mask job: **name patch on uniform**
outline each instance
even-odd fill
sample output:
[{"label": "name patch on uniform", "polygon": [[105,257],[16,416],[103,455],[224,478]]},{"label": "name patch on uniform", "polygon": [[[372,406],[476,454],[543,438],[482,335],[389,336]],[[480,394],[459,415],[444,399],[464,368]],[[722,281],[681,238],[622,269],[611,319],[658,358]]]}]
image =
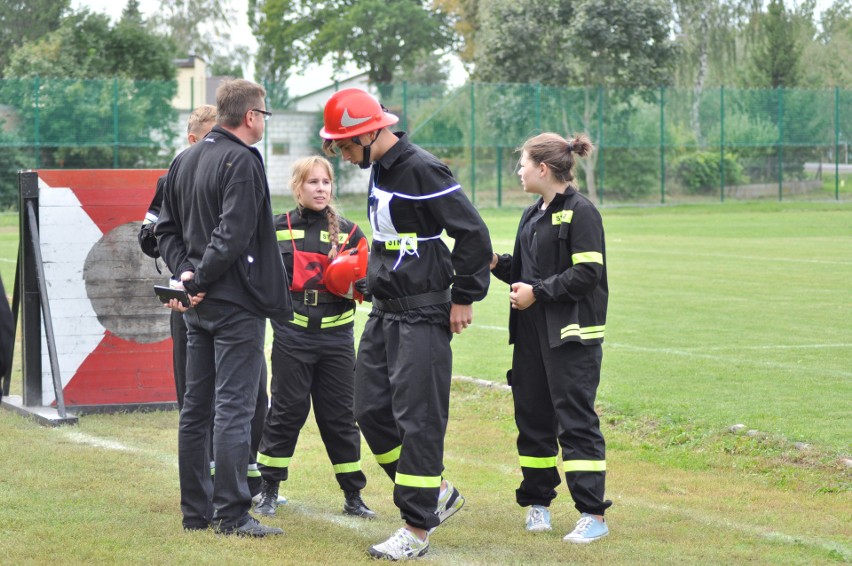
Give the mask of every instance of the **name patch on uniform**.
[{"label": "name patch on uniform", "polygon": [[[330,235],[328,231],[320,231],[320,241],[326,243],[330,242]],[[345,233],[338,233],[338,243],[343,243],[347,239],[348,235]]]},{"label": "name patch on uniform", "polygon": [[564,210],[556,212],[552,215],[552,225],[567,224],[571,222],[573,215],[573,210]]},{"label": "name patch on uniform", "polygon": [[386,241],[384,245],[386,250],[399,250],[402,246],[407,251],[417,251],[417,233],[399,233],[400,238]]}]

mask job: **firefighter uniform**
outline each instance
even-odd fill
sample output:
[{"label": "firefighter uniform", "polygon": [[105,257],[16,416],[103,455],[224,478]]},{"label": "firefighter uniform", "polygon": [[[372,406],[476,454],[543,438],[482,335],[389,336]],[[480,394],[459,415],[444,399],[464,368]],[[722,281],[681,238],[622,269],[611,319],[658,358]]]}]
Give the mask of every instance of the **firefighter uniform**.
[{"label": "firefighter uniform", "polygon": [[[489,283],[489,264],[492,254],[488,229],[447,166],[426,151],[411,143],[405,133],[397,133],[398,141],[372,164],[368,213],[373,232],[373,240],[366,283],[374,305],[360,340],[356,368],[355,414],[365,438],[380,465],[395,483],[394,498],[404,520],[416,528],[431,529],[440,523],[435,511],[442,478],[444,439],[448,419],[452,358],[449,318],[451,304],[468,305],[485,297]],[[455,242],[452,252],[441,239],[444,230]]]},{"label": "firefighter uniform", "polygon": [[605,500],[605,446],[594,404],[600,376],[601,350],[604,334],[608,294],[603,226],[599,211],[584,197],[570,186],[564,193],[556,194],[545,210],[541,211],[542,199],[524,211],[520,223],[513,254],[500,256],[492,273],[505,282],[524,282],[532,285],[536,300],[527,310],[510,310],[510,343],[514,344],[512,368],[508,375],[513,394],[516,422],[519,432],[517,441],[523,480],[515,495],[520,506],[538,505],[548,506],[556,496],[555,488],[560,484],[557,462],[558,448],[562,447],[565,478],[576,507],[582,513],[601,515],[612,503]]},{"label": "firefighter uniform", "polygon": [[[354,375],[355,358],[353,333],[355,302],[327,292],[323,279],[331,247],[326,212],[298,208],[275,218],[278,241],[290,281],[294,312],[291,320],[283,323],[272,321],[274,336],[272,355],[271,403],[257,457],[258,466],[265,481],[286,481],[300,431],[309,415],[312,400],[317,424],[340,487],[346,492],[359,491],[367,484],[360,463],[361,436],[353,415]],[[359,227],[339,216],[339,249],[349,250],[365,237]]]}]

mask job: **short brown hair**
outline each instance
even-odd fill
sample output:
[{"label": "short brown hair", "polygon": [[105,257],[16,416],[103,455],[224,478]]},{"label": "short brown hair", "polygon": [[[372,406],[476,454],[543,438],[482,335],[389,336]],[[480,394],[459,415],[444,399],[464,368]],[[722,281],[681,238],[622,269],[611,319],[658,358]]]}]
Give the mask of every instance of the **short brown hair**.
[{"label": "short brown hair", "polygon": [[226,80],[217,88],[216,95],[217,111],[217,123],[226,127],[235,128],[240,125],[246,112],[261,105],[266,95],[264,87],[254,82],[243,79]]}]

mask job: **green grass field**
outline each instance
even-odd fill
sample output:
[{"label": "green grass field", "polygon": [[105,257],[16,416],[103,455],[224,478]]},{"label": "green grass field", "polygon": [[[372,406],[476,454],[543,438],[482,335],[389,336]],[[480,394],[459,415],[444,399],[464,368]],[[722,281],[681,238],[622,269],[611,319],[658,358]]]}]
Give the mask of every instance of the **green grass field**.
[{"label": "green grass field", "polygon": [[[852,208],[849,203],[733,203],[645,208],[604,208],[611,299],[598,404],[608,445],[608,496],[616,502],[608,516],[612,536],[585,549],[560,542],[577,517],[563,484],[553,507],[554,532],[534,536],[523,531],[524,512],[513,502],[519,476],[510,392],[460,379],[454,382],[446,455],[447,474],[468,498],[464,510],[432,536],[432,550],[421,562],[429,564],[817,564],[852,562],[852,469],[845,463],[852,455]],[[369,523],[340,515],[342,501],[314,424],[305,426],[284,492],[291,500],[270,523],[284,527],[285,536],[259,542],[180,532],[175,412],[85,416],[76,427],[49,429],[0,410],[0,502],[0,563],[41,565],[63,559],[88,563],[226,564],[249,561],[291,564],[367,564],[366,547],[387,537],[399,524],[389,481],[364,448],[362,458],[369,481],[364,498],[381,516]],[[512,356],[507,341],[507,286],[493,278],[489,297],[474,307],[474,325],[454,340],[454,374],[502,384]],[[0,215],[0,273],[10,296],[17,245],[17,215]],[[521,210],[483,210],[497,252],[510,252]],[[363,225],[363,202],[344,200],[346,214]],[[359,326],[366,319],[366,304],[359,309]],[[737,423],[746,426],[739,434],[728,430]],[[19,373],[13,379],[13,391],[21,386]]]}]

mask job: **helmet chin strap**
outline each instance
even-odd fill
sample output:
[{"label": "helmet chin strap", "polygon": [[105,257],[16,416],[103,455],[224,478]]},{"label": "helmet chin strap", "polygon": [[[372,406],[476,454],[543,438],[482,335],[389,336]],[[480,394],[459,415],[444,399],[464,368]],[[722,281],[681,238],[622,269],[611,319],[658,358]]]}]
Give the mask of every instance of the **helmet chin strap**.
[{"label": "helmet chin strap", "polygon": [[363,145],[358,137],[352,139],[354,143],[361,146],[363,150],[362,154],[363,154],[361,162],[358,164],[361,169],[369,169],[371,165],[370,158],[371,150],[371,146],[376,142],[378,138],[378,133],[376,137],[367,145]]}]

